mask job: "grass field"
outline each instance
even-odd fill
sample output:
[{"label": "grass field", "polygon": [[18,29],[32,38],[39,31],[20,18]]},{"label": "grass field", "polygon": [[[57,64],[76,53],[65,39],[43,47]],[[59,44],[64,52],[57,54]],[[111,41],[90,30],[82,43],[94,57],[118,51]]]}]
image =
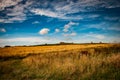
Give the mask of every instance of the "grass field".
[{"label": "grass field", "polygon": [[120,44],[80,44],[76,45],[72,44],[73,45],[55,45],[49,46],[51,45],[45,46],[35,46],[21,47],[23,46],[16,47],[12,47],[0,48],[0,80],[120,80]]}]

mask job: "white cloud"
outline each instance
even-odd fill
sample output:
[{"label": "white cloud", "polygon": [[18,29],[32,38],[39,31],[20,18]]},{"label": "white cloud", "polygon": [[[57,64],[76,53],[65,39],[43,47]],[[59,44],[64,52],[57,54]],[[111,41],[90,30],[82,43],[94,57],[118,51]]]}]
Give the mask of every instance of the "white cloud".
[{"label": "white cloud", "polygon": [[32,45],[38,43],[36,44],[40,43],[47,42],[47,40],[41,38],[35,37],[29,37],[23,38],[25,37],[21,37],[19,38],[13,38],[3,39],[5,38],[2,39],[1,37],[0,42],[0,47],[2,47],[6,45]]},{"label": "white cloud", "polygon": [[[95,24],[85,25],[84,29],[94,28],[99,29],[106,31],[111,31],[109,30],[114,31],[120,31],[120,26],[119,28],[120,23],[114,23],[104,22],[100,22],[102,23]],[[112,20],[113,20],[113,19],[112,18]]]},{"label": "white cloud", "polygon": [[74,32],[71,33],[63,33],[63,36],[67,37],[72,36],[76,36],[78,34]]},{"label": "white cloud", "polygon": [[[6,16],[2,17],[1,16],[0,22],[5,23],[9,23],[18,22],[22,22],[26,20],[27,19],[27,15],[26,14],[29,8],[32,3],[32,1],[30,2],[31,1],[26,1],[26,3],[24,4],[17,4],[23,0],[5,0],[4,2],[3,0],[1,4],[4,6],[0,7],[1,9],[2,7],[4,11],[4,7],[5,8],[7,9],[5,9],[6,13],[5,12]],[[15,6],[12,8],[7,8],[5,7],[9,7],[10,6]],[[12,5],[13,4],[15,5]]]},{"label": "white cloud", "polygon": [[93,36],[96,37],[98,39],[104,39],[106,37],[103,35],[97,35]]},{"label": "white cloud", "polygon": [[[50,17],[58,18],[63,19],[83,19],[84,17],[85,16],[76,15],[78,16],[70,15],[69,17],[69,13],[70,14],[81,12],[88,12],[95,11],[101,8],[108,8],[112,7],[110,8],[120,7],[120,3],[118,1],[108,0],[110,1],[106,0],[102,1],[103,0],[82,0],[74,1],[70,0],[64,1],[65,0],[61,1],[56,1],[58,0],[51,2],[50,1],[46,1],[45,4],[40,4],[43,6],[42,10],[41,8],[33,8],[31,11],[36,14],[39,15],[43,16],[42,15]],[[89,18],[95,18],[99,16],[100,15],[91,15],[93,16],[89,16]],[[53,6],[51,7],[47,8],[43,8],[49,5],[50,6]],[[102,6],[99,6],[100,5]]]},{"label": "white cloud", "polygon": [[39,24],[41,22],[37,21],[33,21],[35,22],[32,22],[32,24]]},{"label": "white cloud", "polygon": [[50,17],[62,19],[69,20],[73,19],[78,20],[83,19],[80,15],[76,17],[74,16],[66,16],[67,13],[57,11],[53,11],[50,9],[42,9],[36,8],[38,9],[32,9],[31,12],[36,14],[37,15]]},{"label": "white cloud", "polygon": [[5,32],[7,31],[3,28],[0,28],[0,32]]},{"label": "white cloud", "polygon": [[95,14],[90,14],[83,17],[87,18],[91,18],[92,20],[92,18],[96,18],[100,16],[101,15]]},{"label": "white cloud", "polygon": [[115,27],[106,28],[109,30],[120,31],[120,27],[119,27],[113,26]]},{"label": "white cloud", "polygon": [[55,32],[60,32],[60,30],[59,29],[55,29]]},{"label": "white cloud", "polygon": [[78,33],[73,32],[69,35],[74,36],[78,35],[76,34]]},{"label": "white cloud", "polygon": [[60,16],[56,14],[56,13],[49,10],[41,9],[33,9],[30,11],[38,15],[51,17],[58,17]]},{"label": "white cloud", "polygon": [[86,36],[94,38],[99,39],[101,40],[107,38],[102,34],[97,34],[89,33],[91,34],[87,34]]},{"label": "white cloud", "polygon": [[6,41],[11,42],[19,42],[17,41],[24,42],[28,42],[26,41],[34,42],[41,41],[41,39],[36,37],[29,37],[25,38],[16,38],[6,39]]},{"label": "white cloud", "polygon": [[53,38],[48,39],[44,37],[20,37],[16,38],[0,38],[0,47],[4,47],[6,45],[16,46],[17,45],[36,45],[48,43],[56,43],[60,42],[60,40],[52,37]]},{"label": "white cloud", "polygon": [[0,19],[0,22],[5,23],[9,23],[18,22],[22,22],[27,19],[25,18],[27,17],[17,16],[13,16],[15,17],[4,19]]},{"label": "white cloud", "polygon": [[[40,0],[36,2],[36,0],[32,1],[34,0],[26,0],[25,4],[19,3],[23,0],[0,0],[0,11],[6,10],[5,15],[6,15],[5,17],[1,17],[0,22],[5,23],[21,22],[27,19],[27,16],[28,15],[31,15],[31,13],[28,13],[30,11],[35,14],[38,15],[56,18],[67,20],[80,20],[86,18],[95,18],[99,16],[99,15],[95,14],[97,15],[93,15],[86,17],[85,15],[83,16],[79,14],[75,15],[73,14],[76,13],[83,12],[87,12],[96,11],[102,8],[113,8],[120,7],[120,2],[117,0],[79,0],[75,1],[71,0],[64,1],[66,0],[58,1],[60,0],[55,0],[51,2],[52,1],[46,0],[44,1]],[[10,7],[13,6],[13,8],[7,8]],[[41,7],[41,8],[38,7],[42,6]],[[13,19],[10,18],[12,17]],[[27,15],[25,14],[27,13]],[[51,7],[48,7],[49,6]]]},{"label": "white cloud", "polygon": [[48,32],[51,30],[47,28],[44,28],[40,30],[39,33],[39,34],[43,35],[48,34]]},{"label": "white cloud", "polygon": [[1,0],[0,3],[0,10],[3,10],[7,7],[16,5],[23,0]]},{"label": "white cloud", "polygon": [[70,27],[76,25],[78,25],[80,23],[70,22],[69,23],[65,25],[63,30],[64,32],[68,32]]}]

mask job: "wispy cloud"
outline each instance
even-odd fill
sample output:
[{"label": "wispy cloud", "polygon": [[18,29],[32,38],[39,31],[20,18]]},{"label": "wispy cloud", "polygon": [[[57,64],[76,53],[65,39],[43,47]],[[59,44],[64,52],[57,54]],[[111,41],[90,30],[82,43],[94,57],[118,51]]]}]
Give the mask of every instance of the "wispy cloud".
[{"label": "wispy cloud", "polygon": [[[2,3],[0,3],[2,6],[0,8],[3,12],[4,15],[5,13],[5,16],[1,16],[0,22],[3,23],[9,23],[18,22],[22,22],[27,19],[27,15],[26,14],[29,8],[29,6],[33,3],[27,0],[25,4],[19,3],[23,1],[21,0],[14,0],[16,1],[10,0],[6,0],[5,2],[2,0]],[[14,7],[11,7],[12,6]],[[12,8],[9,8],[10,7]]]},{"label": "wispy cloud", "polygon": [[107,38],[102,34],[97,34],[92,33],[85,35],[92,38],[100,39],[101,40]]},{"label": "wispy cloud", "polygon": [[74,26],[79,24],[80,23],[70,22],[68,24],[64,25],[64,29],[63,30],[64,32],[68,32],[70,27]]},{"label": "wispy cloud", "polygon": [[78,33],[73,32],[69,35],[74,36],[78,35],[76,34]]},{"label": "wispy cloud", "polygon": [[18,4],[18,3],[22,1],[23,0],[1,0],[0,3],[0,11],[5,9],[7,7],[13,6]]},{"label": "wispy cloud", "polygon": [[96,18],[100,15],[93,15],[86,17],[86,15],[82,16],[84,15],[78,14],[79,13],[83,12],[83,13],[87,12],[91,12],[100,11],[102,7],[103,10],[107,8],[113,8],[120,7],[120,2],[117,0],[75,0],[77,1],[71,0],[61,0],[63,1],[55,0],[51,1],[47,0],[41,1],[42,0],[37,1],[39,0],[25,0],[22,4],[23,0],[1,0],[0,3],[1,7],[0,5],[0,11],[2,11],[2,13],[6,16],[1,17],[0,20],[1,23],[6,23],[21,22],[26,21],[24,20],[28,19],[28,15],[32,15],[31,14],[32,11],[33,15],[37,15],[49,17],[61,19],[66,20],[80,20],[86,18]]},{"label": "wispy cloud", "polygon": [[[50,17],[55,18],[69,20],[78,20],[83,19],[80,15],[76,17],[77,16],[72,15],[74,16],[67,16],[67,13],[60,12],[54,11],[53,11],[50,9],[42,9],[36,8],[38,9],[32,9],[31,12],[37,15]],[[69,11],[68,10],[68,12],[69,12]]]},{"label": "wispy cloud", "polygon": [[110,21],[115,21],[120,19],[120,17],[114,16],[105,16],[104,19]]},{"label": "wispy cloud", "polygon": [[60,40],[56,38],[50,38],[50,39],[43,37],[20,37],[16,38],[0,38],[0,47],[4,47],[6,45],[16,46],[17,45],[35,45],[49,43],[56,43],[60,42]]},{"label": "wispy cloud", "polygon": [[96,24],[92,24],[84,25],[85,26],[84,29],[88,29],[93,28],[105,31],[120,31],[120,26],[119,28],[120,24],[120,23],[118,23],[114,22],[116,23],[104,22],[106,21]]},{"label": "wispy cloud", "polygon": [[[73,15],[71,14],[82,12],[87,12],[98,11],[102,8],[111,8],[120,7],[120,3],[118,1],[108,0],[110,1],[104,0],[105,1],[97,0],[83,0],[71,1],[73,0],[65,1],[56,1],[58,0],[51,2],[50,2],[46,0],[46,4],[47,3],[44,7],[49,5],[51,7],[47,8],[33,8],[31,11],[36,14],[38,15],[42,15],[40,16],[44,15],[44,16],[57,18],[64,19],[74,19],[72,20],[76,19],[80,19],[79,20],[84,18],[84,16],[78,15]],[[93,16],[89,16],[89,18],[95,18],[99,16],[100,15],[91,15]],[[99,6],[100,5],[102,6]]]},{"label": "wispy cloud", "polygon": [[58,17],[60,16],[56,14],[56,13],[49,10],[41,9],[33,9],[30,11],[38,15],[51,17]]},{"label": "wispy cloud", "polygon": [[0,41],[0,46],[11,45],[32,45],[45,43],[49,43],[50,41],[41,37],[21,37],[17,38],[6,38],[8,39],[1,38]]},{"label": "wispy cloud", "polygon": [[39,24],[41,22],[37,21],[33,21],[35,22],[32,22],[32,24]]},{"label": "wispy cloud", "polygon": [[71,33],[63,33],[63,36],[68,37],[72,36],[76,36],[78,34],[74,32]]}]

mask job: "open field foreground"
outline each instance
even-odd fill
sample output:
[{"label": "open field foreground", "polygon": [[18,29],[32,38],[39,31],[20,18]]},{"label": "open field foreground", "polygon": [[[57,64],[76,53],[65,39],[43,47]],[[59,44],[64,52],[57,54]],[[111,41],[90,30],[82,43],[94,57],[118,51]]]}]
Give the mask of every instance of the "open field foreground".
[{"label": "open field foreground", "polygon": [[59,45],[45,46],[41,46],[21,47],[12,47],[0,48],[0,80],[120,80],[120,44],[86,44],[76,45],[72,44],[74,45]]}]

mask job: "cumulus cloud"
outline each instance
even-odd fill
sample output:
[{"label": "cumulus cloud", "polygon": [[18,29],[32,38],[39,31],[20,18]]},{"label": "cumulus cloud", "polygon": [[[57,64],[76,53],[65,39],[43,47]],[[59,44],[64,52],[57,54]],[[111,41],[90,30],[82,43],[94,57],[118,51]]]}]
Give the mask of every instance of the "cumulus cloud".
[{"label": "cumulus cloud", "polygon": [[59,29],[55,29],[55,32],[60,32],[60,30]]},{"label": "cumulus cloud", "polygon": [[5,32],[7,31],[3,28],[0,28],[0,32]]},{"label": "cumulus cloud", "polygon": [[64,32],[68,32],[70,27],[75,26],[73,25],[78,25],[80,23],[70,22],[68,24],[64,25],[64,29],[63,30]]},{"label": "cumulus cloud", "polygon": [[39,34],[43,35],[48,34],[48,32],[51,30],[47,28],[44,28],[40,30],[39,33]]}]

